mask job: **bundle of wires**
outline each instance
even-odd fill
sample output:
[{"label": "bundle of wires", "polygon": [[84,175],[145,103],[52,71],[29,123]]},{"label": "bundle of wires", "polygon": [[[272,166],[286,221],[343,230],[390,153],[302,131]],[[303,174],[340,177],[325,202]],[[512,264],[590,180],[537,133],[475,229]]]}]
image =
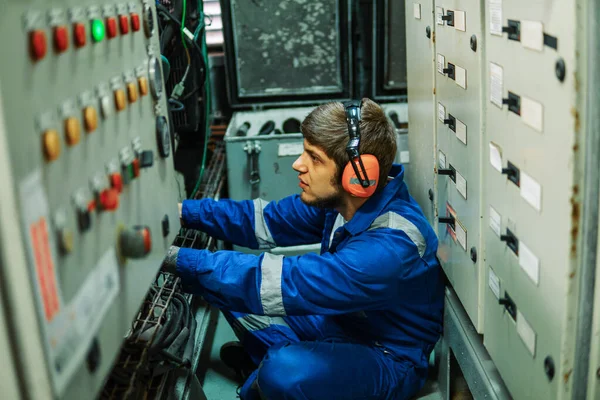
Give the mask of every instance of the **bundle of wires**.
[{"label": "bundle of wires", "polygon": [[[204,125],[203,130],[205,135],[204,142],[201,166],[198,178],[194,188],[191,192],[191,198],[194,198],[197,193],[203,178],[207,162],[207,154],[208,144],[211,134],[210,125],[211,119],[210,115],[211,111],[211,94],[210,75],[208,71],[209,60],[206,39],[206,25],[205,21],[207,17],[204,13],[203,0],[198,0],[197,7],[199,14],[198,23],[193,34],[185,26],[187,7],[187,0],[182,0],[180,4],[178,1],[175,5],[173,13],[164,5],[157,3],[157,9],[160,14],[167,18],[180,30],[181,42],[187,58],[188,64],[182,79],[174,88],[169,100],[170,103],[176,105],[178,110],[182,110],[183,105],[180,99],[185,90],[185,83],[188,77],[189,72],[192,67],[192,59],[188,46],[188,42],[200,56],[203,64],[201,67],[202,72],[201,79],[203,83],[200,87],[186,93],[181,99],[182,101],[195,94],[198,89],[203,90],[203,103],[205,110],[203,119]],[[168,25],[163,31],[161,35],[161,53],[164,53],[167,43],[170,39],[171,25]],[[177,20],[180,13],[181,15],[181,21]]]}]

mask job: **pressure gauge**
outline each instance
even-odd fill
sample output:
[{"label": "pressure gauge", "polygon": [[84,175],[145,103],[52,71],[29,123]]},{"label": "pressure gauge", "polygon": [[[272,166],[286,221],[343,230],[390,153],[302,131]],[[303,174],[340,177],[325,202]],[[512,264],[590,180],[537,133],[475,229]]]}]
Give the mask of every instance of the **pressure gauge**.
[{"label": "pressure gauge", "polygon": [[165,158],[169,157],[170,153],[171,139],[170,134],[170,130],[168,122],[165,116],[158,116],[156,119],[156,124],[157,144],[159,152],[161,157]]},{"label": "pressure gauge", "polygon": [[154,34],[155,26],[154,16],[151,8],[150,5],[146,4],[143,9],[144,27],[145,33],[147,37],[151,37]]},{"label": "pressure gauge", "polygon": [[151,57],[149,61],[149,67],[148,72],[150,83],[151,92],[155,100],[157,100],[161,97],[163,89],[163,79],[158,57]]}]

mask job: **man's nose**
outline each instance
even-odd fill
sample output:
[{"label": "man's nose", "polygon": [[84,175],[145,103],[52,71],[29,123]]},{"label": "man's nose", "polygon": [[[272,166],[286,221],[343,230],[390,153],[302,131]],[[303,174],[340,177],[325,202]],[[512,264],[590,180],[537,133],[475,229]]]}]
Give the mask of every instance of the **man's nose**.
[{"label": "man's nose", "polygon": [[306,166],[302,159],[302,155],[300,155],[294,162],[292,165],[292,168],[296,171],[300,173],[305,173],[306,171]]}]

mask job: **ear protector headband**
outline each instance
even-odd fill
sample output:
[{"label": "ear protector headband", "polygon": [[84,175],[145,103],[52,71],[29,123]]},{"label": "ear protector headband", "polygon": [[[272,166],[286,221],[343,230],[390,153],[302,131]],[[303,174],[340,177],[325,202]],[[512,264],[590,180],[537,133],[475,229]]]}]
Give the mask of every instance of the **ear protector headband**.
[{"label": "ear protector headband", "polygon": [[371,196],[377,188],[379,176],[379,164],[377,159],[374,155],[368,154],[361,155],[359,150],[360,142],[361,100],[352,100],[343,103],[345,110],[348,127],[349,140],[346,149],[349,159],[349,161],[344,169],[342,177],[342,185],[345,190],[355,196],[365,198]]}]

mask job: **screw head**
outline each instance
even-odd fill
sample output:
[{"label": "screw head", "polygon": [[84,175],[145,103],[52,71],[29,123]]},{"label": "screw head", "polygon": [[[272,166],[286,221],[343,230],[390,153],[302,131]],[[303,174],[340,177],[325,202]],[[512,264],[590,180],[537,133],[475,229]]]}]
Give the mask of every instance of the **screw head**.
[{"label": "screw head", "polygon": [[561,57],[556,63],[555,66],[555,72],[556,76],[560,82],[563,82],[565,78],[566,74],[566,66],[564,61]]},{"label": "screw head", "polygon": [[426,29],[426,36],[427,38],[431,38],[431,30],[430,26],[427,26]]},{"label": "screw head", "polygon": [[472,35],[470,39],[470,47],[472,50],[472,51],[476,52],[477,48],[477,39],[476,35]]}]

